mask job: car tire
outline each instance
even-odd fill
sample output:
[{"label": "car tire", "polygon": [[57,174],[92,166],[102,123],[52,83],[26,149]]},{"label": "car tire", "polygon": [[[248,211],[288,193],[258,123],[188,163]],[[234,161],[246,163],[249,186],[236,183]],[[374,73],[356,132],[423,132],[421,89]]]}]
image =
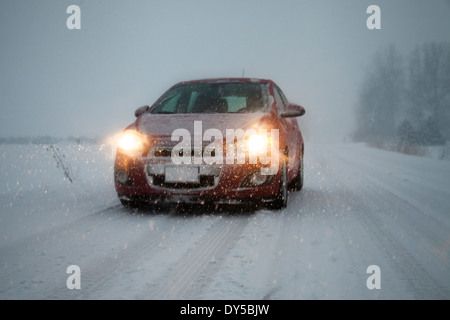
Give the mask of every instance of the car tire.
[{"label": "car tire", "polygon": [[132,209],[138,209],[142,207],[142,203],[138,201],[132,200],[130,200],[120,199],[120,201],[125,208]]},{"label": "car tire", "polygon": [[283,161],[282,165],[281,170],[279,185],[279,190],[277,194],[272,201],[268,203],[268,208],[274,210],[279,210],[283,209],[287,207],[288,193],[288,175],[286,161]]},{"label": "car tire", "polygon": [[299,168],[298,171],[297,175],[291,183],[290,187],[289,189],[293,191],[301,191],[303,187],[304,177],[304,166],[303,155],[300,160]]}]

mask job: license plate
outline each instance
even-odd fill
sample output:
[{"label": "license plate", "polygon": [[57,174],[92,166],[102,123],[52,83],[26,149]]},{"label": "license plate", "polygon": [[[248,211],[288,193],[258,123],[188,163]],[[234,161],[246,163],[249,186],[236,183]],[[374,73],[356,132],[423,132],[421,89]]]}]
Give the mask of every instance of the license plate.
[{"label": "license plate", "polygon": [[198,183],[199,181],[199,171],[198,167],[166,167],[165,170],[165,182],[168,183]]}]

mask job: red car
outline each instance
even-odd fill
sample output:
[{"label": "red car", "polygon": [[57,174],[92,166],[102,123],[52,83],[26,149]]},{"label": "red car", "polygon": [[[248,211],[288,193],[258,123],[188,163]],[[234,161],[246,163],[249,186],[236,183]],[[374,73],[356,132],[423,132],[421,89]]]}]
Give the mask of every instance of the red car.
[{"label": "red car", "polygon": [[224,78],[181,82],[172,87],[151,106],[142,106],[135,111],[136,121],[125,129],[118,142],[114,171],[115,187],[122,204],[128,207],[136,207],[144,203],[174,202],[179,203],[234,203],[251,202],[264,203],[270,208],[281,209],[287,206],[288,190],[301,190],[303,185],[303,165],[304,141],[296,118],[306,113],[303,107],[288,102],[280,88],[272,80],[240,78]]}]

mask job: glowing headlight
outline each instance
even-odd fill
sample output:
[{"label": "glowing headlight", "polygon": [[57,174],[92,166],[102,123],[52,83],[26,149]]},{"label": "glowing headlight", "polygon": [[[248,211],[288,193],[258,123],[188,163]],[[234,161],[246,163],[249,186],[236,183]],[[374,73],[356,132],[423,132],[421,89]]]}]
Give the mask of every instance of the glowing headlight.
[{"label": "glowing headlight", "polygon": [[254,134],[249,137],[247,143],[247,149],[250,155],[262,155],[262,154],[266,155],[268,151],[269,149],[270,151],[270,141],[271,139],[266,135],[268,134]]},{"label": "glowing headlight", "polygon": [[144,146],[145,142],[143,137],[138,132],[132,131],[131,130],[123,133],[121,137],[119,138],[118,143],[118,148],[119,148],[126,152],[138,152],[142,150]]}]

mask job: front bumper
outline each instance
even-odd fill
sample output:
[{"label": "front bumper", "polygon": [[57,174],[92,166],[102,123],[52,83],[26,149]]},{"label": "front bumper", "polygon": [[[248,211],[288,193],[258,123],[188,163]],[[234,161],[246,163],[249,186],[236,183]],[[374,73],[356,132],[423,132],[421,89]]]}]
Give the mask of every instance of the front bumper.
[{"label": "front bumper", "polygon": [[[169,159],[138,158],[132,159],[123,154],[117,154],[115,168],[115,189],[121,199],[126,200],[134,200],[150,202],[201,203],[208,202],[229,204],[247,202],[271,201],[273,196],[277,194],[279,186],[279,172],[272,176],[267,176],[266,181],[259,186],[247,184],[249,176],[261,170],[262,166],[258,164],[188,165],[180,165],[174,169],[179,170],[182,180],[167,179],[168,168],[175,168],[173,164]],[[192,179],[191,175],[184,172],[198,169],[198,180]]]}]

